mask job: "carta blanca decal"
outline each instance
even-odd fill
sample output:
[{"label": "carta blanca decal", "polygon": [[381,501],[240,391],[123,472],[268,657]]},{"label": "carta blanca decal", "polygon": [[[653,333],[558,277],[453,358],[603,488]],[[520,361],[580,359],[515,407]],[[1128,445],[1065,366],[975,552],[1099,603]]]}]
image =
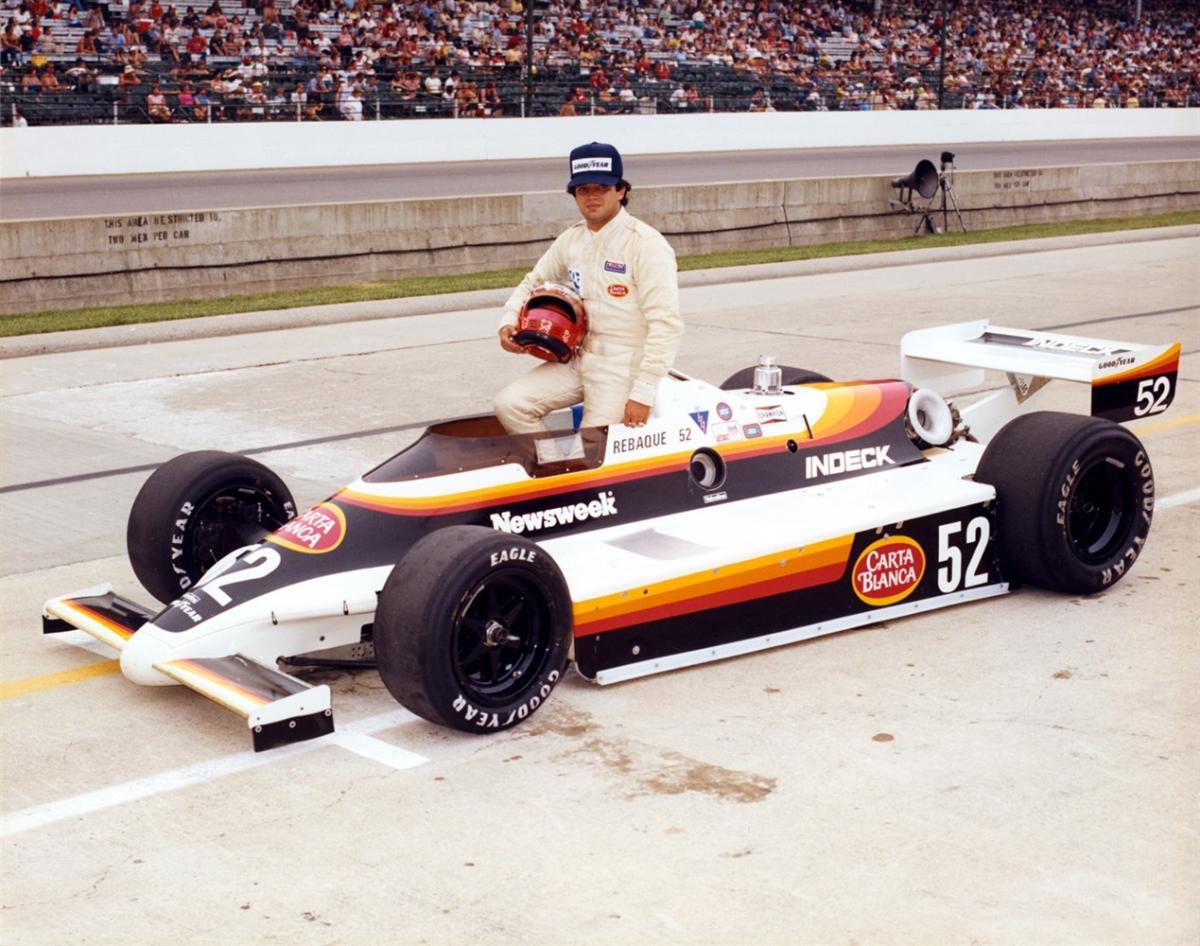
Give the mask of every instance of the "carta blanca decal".
[{"label": "carta blanca decal", "polygon": [[519,534],[533,532],[589,520],[617,515],[618,511],[612,491],[601,491],[591,502],[581,502],[515,515],[509,512],[490,514],[492,528],[503,532]]},{"label": "carta blanca decal", "polygon": [[924,574],[926,561],[923,549],[916,541],[906,536],[892,536],[877,541],[864,550],[855,563],[852,573],[853,590],[862,601],[875,607],[893,604],[904,599],[916,588]]},{"label": "carta blanca decal", "polygon": [[306,512],[296,517],[266,537],[269,541],[296,551],[311,554],[319,554],[332,551],[340,545],[346,533],[346,519],[341,509],[331,503],[321,502]]}]

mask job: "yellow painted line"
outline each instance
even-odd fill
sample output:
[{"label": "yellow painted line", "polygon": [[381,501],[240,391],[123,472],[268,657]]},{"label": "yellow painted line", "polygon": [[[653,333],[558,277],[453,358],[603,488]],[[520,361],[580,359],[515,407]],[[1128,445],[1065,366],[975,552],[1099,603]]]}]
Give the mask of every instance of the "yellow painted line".
[{"label": "yellow painted line", "polygon": [[109,675],[120,672],[120,660],[109,660],[73,669],[0,684],[0,701],[62,686],[81,682],[96,677]]},{"label": "yellow painted line", "polygon": [[1131,431],[1140,436],[1200,423],[1200,413],[1192,413],[1168,420],[1164,420],[1130,427]]}]

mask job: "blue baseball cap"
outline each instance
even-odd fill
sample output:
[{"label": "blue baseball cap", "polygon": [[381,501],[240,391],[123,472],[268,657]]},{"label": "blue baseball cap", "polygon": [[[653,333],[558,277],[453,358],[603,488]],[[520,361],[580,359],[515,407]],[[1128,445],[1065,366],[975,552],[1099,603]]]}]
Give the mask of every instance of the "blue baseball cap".
[{"label": "blue baseball cap", "polygon": [[615,147],[606,143],[593,142],[574,148],[569,155],[570,177],[567,187],[568,191],[585,184],[600,184],[606,186],[616,186],[623,177],[623,168],[621,156]]}]

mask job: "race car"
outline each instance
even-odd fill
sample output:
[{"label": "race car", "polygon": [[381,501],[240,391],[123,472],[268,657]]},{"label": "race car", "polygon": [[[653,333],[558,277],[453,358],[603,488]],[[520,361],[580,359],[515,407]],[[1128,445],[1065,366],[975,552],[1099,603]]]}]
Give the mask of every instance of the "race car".
[{"label": "race car", "polygon": [[[131,509],[126,540],[135,575],[161,604],[146,607],[103,586],[48,600],[43,615],[47,634],[77,628],[118,649],[124,676],[142,685],[184,684],[245,717],[257,750],[326,734],[333,728],[329,688],[297,677],[307,667],[376,667],[392,696],[418,716],[465,732],[491,732],[517,725],[544,704],[570,664],[589,681],[608,684],[1006,593],[1022,583],[1087,595],[1121,580],[1144,548],[1154,508],[1155,482],[1145,447],[1117,422],[1161,413],[1174,398],[1181,346],[1130,344],[967,323],[910,332],[902,338],[900,379],[838,382],[764,358],[717,386],[675,371],[661,381],[647,425],[579,428],[577,410],[556,412],[548,434],[509,436],[491,414],[434,423],[413,444],[299,515],[281,478],[252,458],[216,451],[187,453],[161,466],[146,480]],[[1052,378],[1090,387],[1089,412],[1036,411]],[[983,388],[987,371],[1003,373],[1003,384]],[[971,391],[961,409],[949,396]]]}]

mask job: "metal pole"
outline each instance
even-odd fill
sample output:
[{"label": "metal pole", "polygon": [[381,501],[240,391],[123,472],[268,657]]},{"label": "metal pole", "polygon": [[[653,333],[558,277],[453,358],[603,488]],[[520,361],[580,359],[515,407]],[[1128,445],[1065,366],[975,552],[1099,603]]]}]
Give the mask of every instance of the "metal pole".
[{"label": "metal pole", "polygon": [[948,0],[941,0],[941,25],[939,49],[940,58],[939,65],[938,92],[938,107],[940,111],[944,108],[946,43],[947,35]]},{"label": "metal pole", "polygon": [[1142,0],[1135,0],[1134,21],[1136,23],[1140,21],[1142,10]]},{"label": "metal pole", "polygon": [[533,53],[534,47],[534,0],[525,0],[526,8],[526,67],[524,103],[523,116],[532,116]]}]

